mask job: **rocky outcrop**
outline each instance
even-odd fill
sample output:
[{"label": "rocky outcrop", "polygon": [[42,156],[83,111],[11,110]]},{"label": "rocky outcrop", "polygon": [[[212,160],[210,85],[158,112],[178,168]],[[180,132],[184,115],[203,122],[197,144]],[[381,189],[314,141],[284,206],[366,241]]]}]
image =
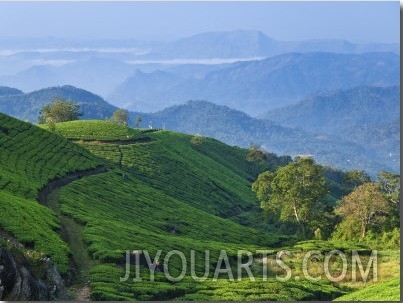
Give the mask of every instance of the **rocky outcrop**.
[{"label": "rocky outcrop", "polygon": [[32,300],[38,300],[42,301],[49,300],[67,300],[67,297],[63,281],[52,261],[48,258],[44,258],[40,260],[40,265],[44,275],[42,279],[35,276],[29,268],[27,261],[23,256],[0,247],[0,301],[11,300],[23,301]]}]

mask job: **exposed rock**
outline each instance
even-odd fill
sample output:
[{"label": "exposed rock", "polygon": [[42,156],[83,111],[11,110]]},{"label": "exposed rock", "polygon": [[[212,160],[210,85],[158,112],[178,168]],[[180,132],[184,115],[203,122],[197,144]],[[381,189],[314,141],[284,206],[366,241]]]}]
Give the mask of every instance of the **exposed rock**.
[{"label": "exposed rock", "polygon": [[46,282],[48,286],[49,296],[51,300],[68,300],[63,280],[61,276],[57,270],[54,264],[51,260],[50,258],[44,258],[40,260],[43,262],[44,267],[46,271]]},{"label": "exposed rock", "polygon": [[37,278],[30,270],[24,257],[0,247],[0,300],[15,300],[19,301],[36,300],[44,301],[47,300],[66,300],[67,297],[63,281],[60,275],[57,271],[53,263],[48,257],[41,260],[44,267],[45,276],[44,280]]}]

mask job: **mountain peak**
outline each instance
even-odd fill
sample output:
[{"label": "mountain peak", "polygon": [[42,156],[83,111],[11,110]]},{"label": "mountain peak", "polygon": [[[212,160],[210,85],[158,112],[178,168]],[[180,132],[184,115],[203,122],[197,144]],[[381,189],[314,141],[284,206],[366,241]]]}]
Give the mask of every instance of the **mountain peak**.
[{"label": "mountain peak", "polygon": [[260,31],[254,30],[237,30],[233,31],[206,32],[198,34],[169,43],[154,51],[148,56],[157,56],[161,58],[178,58],[178,53],[181,58],[201,59],[224,58],[247,58],[266,55],[277,43],[274,39],[270,38]]}]

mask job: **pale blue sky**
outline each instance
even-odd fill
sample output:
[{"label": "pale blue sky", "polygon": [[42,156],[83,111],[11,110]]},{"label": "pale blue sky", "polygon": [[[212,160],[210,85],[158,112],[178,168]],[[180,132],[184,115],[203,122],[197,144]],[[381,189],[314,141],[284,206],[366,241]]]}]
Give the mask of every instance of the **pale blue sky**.
[{"label": "pale blue sky", "polygon": [[279,40],[298,40],[326,38],[365,42],[400,42],[400,1],[390,2],[270,2],[190,2],[20,2],[0,2],[0,37],[18,36],[23,37],[42,37],[51,36],[65,38],[146,38],[155,39],[166,38],[173,39],[207,31],[246,29],[261,30],[269,36]]}]

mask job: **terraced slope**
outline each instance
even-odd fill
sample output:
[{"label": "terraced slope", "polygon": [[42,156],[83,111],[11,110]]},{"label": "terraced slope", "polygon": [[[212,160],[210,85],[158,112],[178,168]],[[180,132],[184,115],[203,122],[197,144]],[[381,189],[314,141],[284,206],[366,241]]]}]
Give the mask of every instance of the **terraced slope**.
[{"label": "terraced slope", "polygon": [[[107,120],[102,121],[98,120],[75,120],[77,121],[64,122],[58,123],[54,132],[62,134],[66,138],[74,140],[82,140],[89,141],[93,140],[104,141],[131,141],[142,137],[142,132],[111,121]],[[43,129],[48,129],[47,125],[40,125]]]},{"label": "terraced slope", "polygon": [[47,132],[29,123],[23,122],[0,113],[0,189],[9,191],[16,194],[29,198],[36,198],[37,191],[50,180],[64,175],[70,172],[93,168],[102,164],[102,162],[85,150],[58,135]]},{"label": "terraced slope", "polygon": [[[24,244],[26,250],[32,249],[38,253],[49,255],[56,263],[61,272],[66,273],[71,261],[78,267],[80,275],[90,281],[91,299],[103,300],[299,300],[332,299],[344,293],[340,288],[325,281],[278,282],[274,279],[276,272],[272,271],[268,282],[263,279],[259,264],[252,268],[256,281],[243,280],[234,284],[225,273],[218,275],[218,281],[212,280],[221,251],[225,250],[231,262],[238,260],[237,250],[249,250],[258,258],[257,250],[278,247],[287,237],[240,225],[232,219],[236,216],[259,208],[258,202],[250,189],[250,181],[256,177],[257,170],[283,164],[284,159],[275,157],[260,168],[246,160],[247,150],[231,147],[214,140],[206,138],[195,144],[191,136],[166,131],[134,130],[105,121],[76,121],[57,125],[53,133],[2,115],[0,139],[1,157],[1,178],[3,186],[0,190],[0,230],[5,231]],[[155,272],[155,281],[149,281],[150,273],[147,267],[141,266],[141,281],[134,281],[132,276],[125,282],[119,280],[125,275],[125,254],[127,250],[147,250],[152,258],[161,250],[159,273]],[[106,166],[109,170],[77,179],[48,194],[45,207],[35,201],[39,190],[52,179],[99,166]],[[171,250],[180,250],[186,258],[187,271],[183,280],[175,282],[169,280],[160,270],[169,265],[169,273],[176,278],[182,271],[182,260],[175,255],[167,263],[162,260]],[[208,269],[208,279],[203,283],[193,280],[190,275],[192,250],[195,251],[194,273],[201,278]],[[206,266],[204,256],[206,249],[211,252]],[[231,263],[233,273],[237,274],[237,268]]]},{"label": "terraced slope", "polygon": [[94,156],[84,149],[70,142],[61,136],[47,132],[31,124],[23,122],[0,113],[0,229],[16,239],[28,248],[49,256],[54,260],[61,272],[65,272],[68,268],[69,249],[58,233],[61,227],[55,214],[45,206],[39,204],[37,200],[39,191],[51,180],[59,178],[73,172],[91,169],[102,165],[102,161]]},{"label": "terraced slope", "polygon": [[[131,300],[194,299],[214,300],[218,298],[231,300],[282,299],[334,298],[342,292],[337,288],[324,282],[314,285],[307,281],[300,285],[283,284],[273,279],[270,284],[260,278],[254,284],[238,283],[239,292],[235,294],[232,284],[224,275],[217,284],[211,281],[201,284],[192,280],[187,272],[183,281],[172,283],[161,272],[157,272],[154,283],[149,281],[150,274],[144,266],[141,270],[143,281],[134,282],[131,278],[123,283],[118,279],[124,276],[125,250],[147,250],[153,258],[161,249],[161,262],[169,251],[180,250],[186,258],[188,271],[190,266],[190,251],[194,250],[197,258],[194,270],[198,276],[203,276],[205,269],[203,256],[206,249],[210,251],[209,278],[213,277],[215,267],[221,250],[225,250],[232,261],[237,260],[237,251],[243,249],[253,251],[279,246],[284,237],[243,226],[227,218],[259,207],[258,202],[250,189],[250,181],[256,172],[251,163],[246,160],[247,150],[231,147],[212,139],[203,138],[200,144],[192,144],[192,136],[171,132],[146,130],[133,141],[107,139],[102,135],[93,135],[92,140],[75,141],[93,153],[109,161],[110,172],[82,178],[62,187],[59,195],[60,211],[63,215],[73,219],[82,226],[83,239],[90,256],[96,263],[89,273],[93,299],[112,300]],[[68,123],[60,127],[56,125],[57,130],[71,139],[76,140],[74,128],[80,123]],[[180,258],[172,258],[169,264],[169,271],[174,276],[181,274],[182,264]],[[285,160],[274,157],[272,165]],[[116,133],[121,126],[111,125]],[[95,130],[97,122],[92,122]],[[262,275],[257,268],[256,273]]]}]

